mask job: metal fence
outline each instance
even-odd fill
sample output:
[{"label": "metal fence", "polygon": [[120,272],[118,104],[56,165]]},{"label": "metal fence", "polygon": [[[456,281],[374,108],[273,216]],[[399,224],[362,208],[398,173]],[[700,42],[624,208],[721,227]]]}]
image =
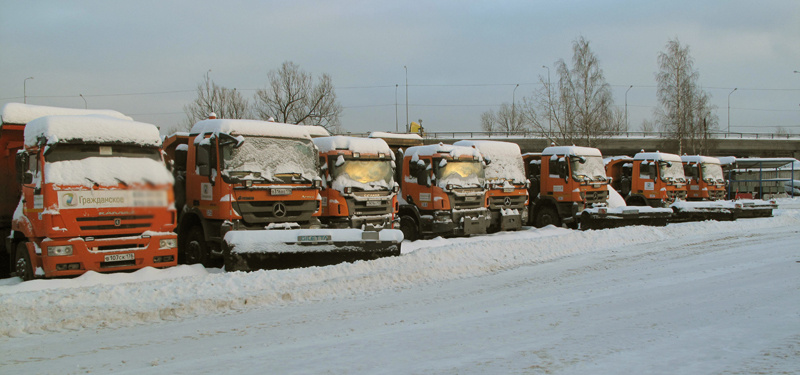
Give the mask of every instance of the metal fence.
[{"label": "metal fence", "polygon": [[[450,132],[424,132],[421,137],[428,139],[476,139],[499,138],[507,139],[511,138],[550,139],[547,135],[547,132],[527,131],[495,131],[491,132],[483,131],[454,131]],[[737,132],[715,132],[709,134],[709,139],[800,139],[800,134],[749,133]],[[662,132],[652,132],[635,131],[631,132],[598,133],[593,136],[600,138],[615,138],[619,139],[632,138],[642,138],[671,139],[672,135]],[[367,137],[370,133],[347,133],[341,135],[348,135],[360,137]],[[585,135],[575,133],[572,138],[581,138]],[[561,134],[552,133],[554,137],[563,138]]]}]

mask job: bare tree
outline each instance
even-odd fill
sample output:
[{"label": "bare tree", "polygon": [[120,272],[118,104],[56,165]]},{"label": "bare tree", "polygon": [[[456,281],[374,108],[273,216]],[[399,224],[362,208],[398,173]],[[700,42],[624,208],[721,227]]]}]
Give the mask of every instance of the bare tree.
[{"label": "bare tree", "polygon": [[624,131],[624,117],[614,111],[610,86],[606,81],[597,57],[590,48],[589,43],[585,38],[579,37],[573,44],[572,69],[562,59],[556,62],[557,82],[552,83],[539,76],[542,87],[530,99],[524,98],[524,112],[527,120],[533,128],[548,134],[552,141],[564,144],[582,144],[595,147],[599,139]]},{"label": "bare tree", "polygon": [[490,110],[481,114],[481,123],[482,129],[486,131],[521,132],[528,130],[528,127],[525,125],[523,116],[517,112],[516,106],[509,105],[508,103],[502,103],[498,111]]},{"label": "bare tree", "polygon": [[203,83],[197,85],[197,98],[189,104],[184,106],[184,110],[186,118],[182,127],[189,129],[194,123],[207,118],[210,113],[215,113],[217,118],[224,118],[235,119],[248,118],[250,110],[250,105],[247,99],[242,96],[240,92],[235,89],[230,89],[220,86],[215,83],[206,75]]},{"label": "bare tree", "polygon": [[340,128],[340,117],[343,107],[337,102],[335,90],[330,76],[326,74],[321,75],[316,83],[311,75],[292,62],[286,60],[279,69],[268,72],[268,88],[257,90],[255,96],[254,113],[260,119],[267,119],[272,118],[276,121],[286,123],[322,126],[332,132],[337,132]]},{"label": "bare tree", "polygon": [[656,122],[669,137],[676,142],[679,155],[685,152],[708,154],[714,145],[709,140],[709,134],[718,128],[718,118],[714,112],[716,107],[710,104],[710,95],[698,86],[699,72],[693,68],[693,60],[690,55],[688,46],[682,46],[678,40],[674,39],[667,42],[666,51],[658,53],[659,72],[655,73],[658,86],[657,95],[660,105],[655,112]]}]

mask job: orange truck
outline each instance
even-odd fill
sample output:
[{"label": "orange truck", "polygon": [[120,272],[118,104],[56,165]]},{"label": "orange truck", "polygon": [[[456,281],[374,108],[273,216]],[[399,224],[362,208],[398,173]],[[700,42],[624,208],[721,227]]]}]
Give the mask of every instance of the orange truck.
[{"label": "orange truck", "polygon": [[486,163],[477,148],[440,144],[410,147],[405,150],[402,165],[401,200],[399,210],[401,229],[405,239],[412,240],[435,236],[457,236],[486,233],[491,221],[491,217],[486,202],[485,174],[484,170]]},{"label": "orange truck", "polygon": [[161,268],[177,265],[177,238],[173,231],[176,219],[172,191],[173,178],[167,169],[160,153],[161,138],[155,125],[136,122],[116,111],[90,111],[10,103],[3,106],[0,145],[2,149],[2,219],[0,230],[3,236],[2,269],[4,275],[11,273],[25,280],[80,275],[87,271],[106,272],[135,270],[150,266]]},{"label": "orange truck", "polygon": [[490,232],[520,230],[524,222],[527,222],[528,212],[528,192],[529,182],[526,177],[520,149],[516,143],[484,140],[464,140],[453,143],[457,146],[474,147],[490,162],[485,169],[485,180],[487,184],[487,204],[491,217],[491,221],[488,230]]},{"label": "orange truck", "polygon": [[319,153],[305,126],[252,120],[208,119],[195,124],[190,133],[176,133],[165,140],[164,149],[172,166],[176,181],[176,194],[180,212],[177,229],[181,261],[187,263],[200,263],[207,266],[224,265],[226,271],[243,271],[325,265],[395,254],[399,251],[402,234],[399,230],[365,231],[358,228],[339,229],[323,227],[320,220],[322,179],[319,174]]},{"label": "orange truck", "polygon": [[733,202],[726,201],[728,182],[725,178],[720,159],[713,157],[696,155],[692,156],[685,155],[681,157],[684,167],[684,171],[688,181],[688,188],[687,201],[711,201],[734,206],[735,218],[772,217],[772,210],[778,206],[774,201],[770,201],[746,199],[737,200]]},{"label": "orange truck", "polygon": [[370,231],[399,228],[399,219],[396,215],[399,208],[396,194],[400,186],[393,180],[396,167],[394,154],[385,141],[381,139],[360,138],[343,136],[313,138],[313,141],[319,150],[323,189],[321,193],[322,199],[320,219],[325,226],[331,228],[359,228]]},{"label": "orange truck", "polygon": [[542,153],[526,153],[523,157],[526,172],[530,181],[530,192],[529,223],[537,227],[566,225],[572,228],[589,229],[599,229],[633,225],[664,226],[671,215],[672,210],[634,207],[612,204],[609,199],[611,179],[607,177],[601,152],[595,148],[575,146],[552,146],[544,149]]},{"label": "orange truck", "polygon": [[682,160],[680,156],[673,154],[658,152],[639,152],[633,158],[627,157],[613,158],[606,166],[607,174],[614,178],[614,187],[625,199],[627,204],[637,206],[666,207],[673,209],[673,214],[669,221],[674,222],[702,220],[735,220],[738,210],[734,203],[728,201],[706,202],[687,202],[689,181],[686,177]]}]

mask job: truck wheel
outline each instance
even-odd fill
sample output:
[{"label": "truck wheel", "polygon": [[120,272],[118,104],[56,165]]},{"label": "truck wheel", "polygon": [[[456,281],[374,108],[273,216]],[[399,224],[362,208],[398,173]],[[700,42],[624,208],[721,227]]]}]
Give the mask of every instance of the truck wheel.
[{"label": "truck wheel", "polygon": [[188,232],[187,237],[184,242],[185,244],[184,248],[179,255],[182,256],[179,263],[188,264],[195,264],[199,263],[205,266],[208,258],[209,258],[209,249],[204,236],[202,228],[199,226],[193,226]]},{"label": "truck wheel", "polygon": [[16,276],[20,277],[24,281],[32,280],[34,278],[34,274],[32,265],[27,247],[25,242],[19,242],[16,247],[15,266],[15,270]]},{"label": "truck wheel", "polygon": [[537,228],[541,228],[549,225],[553,225],[557,227],[561,227],[561,222],[560,218],[556,209],[552,207],[544,207],[538,211],[535,217],[534,223]]},{"label": "truck wheel", "polygon": [[402,216],[400,219],[400,228],[406,240],[413,241],[419,239],[419,234],[418,225],[414,219],[410,216]]}]

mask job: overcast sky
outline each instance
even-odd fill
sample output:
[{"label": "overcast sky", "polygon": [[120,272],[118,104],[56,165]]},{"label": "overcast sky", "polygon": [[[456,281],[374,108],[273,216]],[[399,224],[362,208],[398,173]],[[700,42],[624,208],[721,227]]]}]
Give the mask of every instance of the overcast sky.
[{"label": "overcast sky", "polygon": [[267,73],[289,60],[316,76],[326,72],[332,77],[343,112],[342,126],[350,132],[393,131],[406,125],[406,65],[409,121],[421,119],[427,131],[480,131],[480,113],[531,95],[550,68],[551,79],[555,79],[554,63],[562,58],[571,66],[572,42],[581,35],[587,39],[613,89],[615,104],[624,109],[626,90],[630,129],[638,130],[643,119],[650,118],[657,103],[654,75],[657,70],[657,56],[672,37],[689,46],[702,86],[711,93],[722,131],[740,132],[774,132],[777,126],[800,135],[800,72],[800,38],[800,0],[723,1],[345,1],[71,1],[3,0],[0,15],[0,103],[23,102],[25,93],[29,104],[117,110],[168,131],[184,120],[183,107],[196,97],[196,88],[206,74],[219,85],[240,90],[248,98],[267,83]]}]

